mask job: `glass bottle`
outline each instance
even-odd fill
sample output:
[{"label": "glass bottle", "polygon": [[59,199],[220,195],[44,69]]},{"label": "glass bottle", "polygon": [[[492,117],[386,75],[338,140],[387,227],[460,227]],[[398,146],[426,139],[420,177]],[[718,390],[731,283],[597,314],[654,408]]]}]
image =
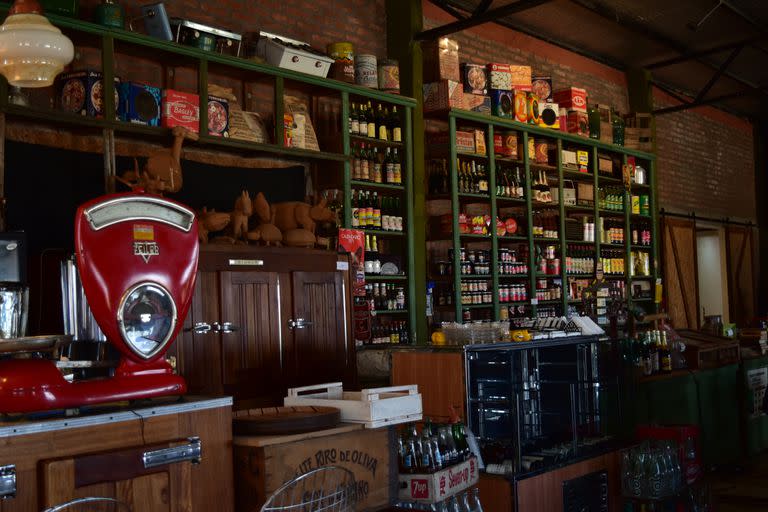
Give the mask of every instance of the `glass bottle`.
[{"label": "glass bottle", "polygon": [[367,136],[368,130],[368,118],[365,106],[361,103],[359,107],[358,114],[358,131],[357,136]]},{"label": "glass bottle", "polygon": [[376,138],[377,133],[377,129],[375,116],[371,102],[372,101],[368,101],[366,109],[367,127],[367,131],[366,135],[370,138]]},{"label": "glass bottle", "polygon": [[624,121],[618,111],[612,111],[612,123],[613,143],[617,145],[624,146],[625,125]]},{"label": "glass bottle", "polygon": [[390,114],[390,128],[392,141],[397,142],[402,142],[402,134],[400,123],[400,117],[397,111],[397,107],[398,106],[394,105]]},{"label": "glass bottle", "polygon": [[601,122],[599,110],[595,104],[590,104],[588,110],[589,136],[593,139],[600,139],[601,133],[601,127],[600,122]]}]

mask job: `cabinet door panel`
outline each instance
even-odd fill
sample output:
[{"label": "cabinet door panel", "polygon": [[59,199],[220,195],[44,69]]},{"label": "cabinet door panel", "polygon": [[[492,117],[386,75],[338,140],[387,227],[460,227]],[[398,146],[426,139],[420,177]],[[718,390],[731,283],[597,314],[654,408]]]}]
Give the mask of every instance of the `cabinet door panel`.
[{"label": "cabinet door panel", "polygon": [[221,323],[228,322],[234,325],[236,330],[221,334],[222,346],[222,373],[225,391],[234,394],[237,399],[251,398],[271,394],[280,397],[283,385],[282,376],[279,281],[277,274],[264,272],[221,272]]},{"label": "cabinet door panel", "polygon": [[341,381],[345,378],[348,360],[345,297],[343,278],[339,272],[293,272],[292,276],[293,296],[293,320],[302,319],[308,324],[302,329],[293,329],[293,345],[290,360],[293,367],[290,387],[334,381]]},{"label": "cabinet door panel", "polygon": [[220,395],[224,393],[222,383],[220,366],[212,363],[221,360],[221,343],[217,334],[212,331],[205,333],[196,333],[192,330],[196,324],[203,323],[211,324],[219,319],[219,277],[217,272],[200,271],[195,286],[192,303],[185,321],[182,333],[176,340],[168,352],[168,356],[176,355],[177,361],[177,369],[187,382],[189,394],[207,394]]}]

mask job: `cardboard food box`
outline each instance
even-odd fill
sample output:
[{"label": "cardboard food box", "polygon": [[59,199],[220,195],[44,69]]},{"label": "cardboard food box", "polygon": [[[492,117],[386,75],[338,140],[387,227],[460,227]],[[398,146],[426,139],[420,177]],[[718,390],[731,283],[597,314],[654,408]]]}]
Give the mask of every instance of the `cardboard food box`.
[{"label": "cardboard food box", "polygon": [[538,106],[539,111],[538,122],[538,126],[556,129],[560,129],[559,111],[559,107],[557,103],[545,102],[539,101]]},{"label": "cardboard food box", "polygon": [[485,133],[483,130],[475,129],[473,131],[474,145],[474,149],[475,153],[484,155],[487,154],[487,147],[485,137]]},{"label": "cardboard food box", "polygon": [[528,103],[527,92],[520,90],[515,90],[514,93],[515,119],[516,120],[522,123],[528,123]]},{"label": "cardboard food box", "polygon": [[594,206],[594,185],[589,183],[577,182],[577,201],[578,205],[587,206]]},{"label": "cardboard food box", "polygon": [[[226,99],[208,95],[208,135],[225,137],[229,137],[229,104]],[[297,121],[295,113],[294,115],[294,124]],[[294,134],[294,140],[296,140],[296,134]]]},{"label": "cardboard food box", "polygon": [[537,76],[532,76],[531,82],[532,84],[532,91],[539,97],[541,102],[553,102],[552,77],[548,75],[541,75]]},{"label": "cardboard food box", "polygon": [[463,63],[461,66],[461,77],[465,93],[479,95],[488,95],[488,77],[486,68],[482,65],[469,63]]},{"label": "cardboard food box", "polygon": [[561,165],[563,169],[568,170],[574,171],[578,170],[577,154],[576,151],[569,150],[563,149],[561,152]]},{"label": "cardboard food box", "polygon": [[588,116],[586,112],[576,111],[568,111],[566,122],[567,132],[581,136],[588,137],[589,135],[589,127]]},{"label": "cardboard food box", "polygon": [[539,100],[537,96],[531,92],[527,92],[527,112],[528,116],[527,123],[535,125],[539,123]]},{"label": "cardboard food box", "polygon": [[508,91],[513,89],[512,84],[512,78],[511,67],[509,64],[499,63],[489,63],[487,66],[489,83],[490,89],[503,90]]},{"label": "cardboard food box", "polygon": [[579,150],[575,153],[577,153],[577,162],[579,171],[585,173],[589,172],[589,152],[584,150]]},{"label": "cardboard food box", "polygon": [[604,155],[598,155],[598,170],[600,174],[613,175],[613,160],[610,156]]},{"label": "cardboard food box", "polygon": [[523,90],[527,92],[532,91],[532,71],[530,66],[520,65],[510,65],[511,83],[513,89],[519,90]]},{"label": "cardboard food box", "polygon": [[587,112],[587,90],[580,88],[571,87],[569,88],[556,91],[553,95],[553,100],[558,103],[561,107],[571,111]]},{"label": "cardboard food box", "polygon": [[160,126],[162,93],[160,88],[144,84],[133,82],[122,82],[119,87],[119,100],[118,115],[122,121],[152,126]]},{"label": "cardboard food box", "polygon": [[424,80],[430,82],[445,80],[450,80],[456,82],[460,82],[461,78],[459,59],[459,46],[457,41],[444,37],[434,41],[423,43],[422,47],[424,70]]},{"label": "cardboard food box", "polygon": [[161,126],[168,128],[179,126],[184,127],[195,133],[199,133],[199,96],[196,94],[183,92],[170,89],[163,90]]},{"label": "cardboard food box", "polygon": [[[93,117],[103,117],[104,113],[103,96],[103,73],[93,70],[84,70],[60,75],[56,80],[58,92],[59,108],[67,112]],[[115,109],[119,109],[119,97],[118,90],[120,82],[119,77],[114,77],[115,91]]]},{"label": "cardboard food box", "polygon": [[494,132],[494,152],[502,157],[517,158],[518,142],[517,133],[513,131],[506,131],[502,132]]},{"label": "cardboard food box", "polygon": [[490,115],[492,111],[492,105],[490,96],[464,93],[463,96],[463,109],[470,111]]},{"label": "cardboard food box", "polygon": [[435,82],[427,83],[423,84],[424,112],[447,110],[453,108],[463,108],[463,89],[461,85],[458,81],[446,80],[442,80]]},{"label": "cardboard food box", "polygon": [[425,503],[436,503],[462,492],[476,484],[479,479],[479,469],[476,457],[470,457],[469,459],[461,463],[430,474],[399,474],[399,484],[398,499],[406,501],[415,501]]},{"label": "cardboard food box", "polygon": [[[446,131],[430,132],[427,136],[427,141],[431,151],[436,152],[447,152],[449,148],[449,133]],[[475,144],[474,133],[471,131],[457,130],[455,144],[457,152],[462,152],[473,153],[475,150]]]},{"label": "cardboard food box", "polygon": [[491,90],[491,98],[492,114],[499,117],[512,119],[515,117],[514,98],[514,94],[512,91],[498,90]]}]

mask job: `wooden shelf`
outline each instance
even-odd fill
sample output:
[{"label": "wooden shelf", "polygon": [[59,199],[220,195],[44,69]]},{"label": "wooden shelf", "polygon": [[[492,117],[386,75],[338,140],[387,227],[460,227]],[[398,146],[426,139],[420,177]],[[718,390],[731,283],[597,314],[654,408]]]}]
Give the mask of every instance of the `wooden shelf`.
[{"label": "wooden shelf", "polygon": [[379,315],[391,315],[408,314],[408,310],[406,309],[403,309],[399,310],[374,310],[371,312],[378,316]]},{"label": "wooden shelf", "polygon": [[386,190],[391,191],[402,192],[406,189],[403,185],[396,184],[382,183],[378,183],[369,181],[361,180],[350,180],[350,184],[354,187],[358,188],[362,188],[374,190]]},{"label": "wooden shelf", "polygon": [[362,230],[366,234],[378,236],[391,237],[404,237],[406,232],[398,231],[388,231],[375,229],[365,228],[355,228]]},{"label": "wooden shelf", "polygon": [[408,276],[404,275],[386,275],[370,274],[366,274],[365,277],[366,281],[372,281],[370,282],[381,281],[407,281]]},{"label": "wooden shelf", "polygon": [[370,144],[387,147],[398,148],[398,149],[404,147],[402,142],[387,141],[376,138],[371,138],[363,136],[350,134],[350,141],[354,143],[363,143]]},{"label": "wooden shelf", "polygon": [[470,153],[470,152],[457,151],[457,157],[474,158],[479,159],[488,160],[488,158],[487,154]]}]

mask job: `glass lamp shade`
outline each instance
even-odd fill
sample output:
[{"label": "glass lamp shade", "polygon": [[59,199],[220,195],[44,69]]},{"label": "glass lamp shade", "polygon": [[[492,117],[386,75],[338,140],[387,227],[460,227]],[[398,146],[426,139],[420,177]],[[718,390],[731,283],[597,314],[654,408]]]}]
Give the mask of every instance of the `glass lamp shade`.
[{"label": "glass lamp shade", "polygon": [[35,12],[14,14],[13,9],[0,28],[0,71],[6,78],[10,85],[29,88],[46,87],[52,85],[55,78],[74,57],[74,47],[70,39],[64,35],[43,16]]}]

